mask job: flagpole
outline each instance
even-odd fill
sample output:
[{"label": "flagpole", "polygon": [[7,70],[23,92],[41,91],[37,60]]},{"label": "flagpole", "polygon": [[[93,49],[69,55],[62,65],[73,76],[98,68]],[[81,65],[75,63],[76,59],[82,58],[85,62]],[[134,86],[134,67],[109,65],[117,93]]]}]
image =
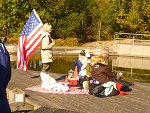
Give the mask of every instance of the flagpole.
[{"label": "flagpole", "polygon": [[43,24],[37,13],[35,9],[33,9],[33,11],[41,23]]}]

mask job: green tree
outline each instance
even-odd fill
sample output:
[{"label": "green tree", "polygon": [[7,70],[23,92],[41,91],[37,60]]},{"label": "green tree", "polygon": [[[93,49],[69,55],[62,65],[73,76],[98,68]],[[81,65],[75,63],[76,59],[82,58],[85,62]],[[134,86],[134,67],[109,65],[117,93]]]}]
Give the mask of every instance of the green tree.
[{"label": "green tree", "polygon": [[137,33],[149,33],[148,28],[149,28],[148,25],[149,27],[149,22],[148,22],[150,18],[148,17],[149,11],[149,1],[147,0],[118,0],[122,2],[118,2],[118,12],[116,18],[115,17],[116,22],[120,27],[120,31],[126,32]]},{"label": "green tree", "polygon": [[111,36],[112,31],[113,33],[112,25],[114,16],[114,12],[113,8],[112,1],[100,0],[96,0],[95,5],[91,10],[92,23],[92,27],[94,35],[92,36],[94,36],[96,40],[105,40],[110,38]]},{"label": "green tree", "polygon": [[27,0],[1,0],[0,7],[1,10],[0,11],[1,20],[0,21],[1,24],[0,25],[2,28],[3,24],[8,24],[9,28],[10,35],[15,35],[13,34],[17,33],[19,34],[24,23],[24,19],[25,21],[27,17],[26,15],[27,15],[29,11],[29,7],[28,2]]},{"label": "green tree", "polygon": [[52,35],[53,37],[58,38],[76,37],[82,42],[97,40],[105,40],[112,39],[114,32],[118,32],[120,31],[124,32],[139,33],[145,33],[149,34],[150,24],[150,0],[0,0],[0,28],[2,28],[3,24],[7,23],[9,27],[10,35],[16,35],[16,33],[18,37],[22,29],[33,9],[36,10],[43,23],[47,22],[52,24],[53,28]]}]

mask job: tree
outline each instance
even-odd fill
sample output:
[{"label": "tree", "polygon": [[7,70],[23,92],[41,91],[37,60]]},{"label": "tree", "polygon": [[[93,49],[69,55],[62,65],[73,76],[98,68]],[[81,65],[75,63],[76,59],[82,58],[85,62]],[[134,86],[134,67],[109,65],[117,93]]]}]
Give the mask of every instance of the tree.
[{"label": "tree", "polygon": [[0,9],[1,7],[0,14],[1,18],[0,23],[1,23],[0,25],[2,28],[2,24],[7,23],[7,24],[9,27],[9,31],[11,35],[15,35],[13,34],[18,32],[19,34],[24,23],[24,19],[25,21],[26,19],[27,16],[26,16],[29,11],[28,1],[26,0],[20,0],[22,1],[16,0],[1,0],[0,3],[1,1]]},{"label": "tree", "polygon": [[112,25],[114,16],[114,12],[113,8],[112,1],[100,0],[96,0],[95,5],[91,10],[92,24],[92,26],[94,34],[95,39],[100,40],[105,40],[110,38],[110,35],[112,31]]},{"label": "tree", "polygon": [[113,38],[114,32],[118,32],[120,31],[124,32],[139,33],[150,33],[149,29],[150,29],[150,0],[0,0],[0,17],[1,15],[0,24],[1,29],[3,24],[7,23],[9,27],[10,35],[13,35],[17,33],[18,37],[22,29],[33,9],[36,10],[43,23],[49,22],[53,27],[52,36],[56,38],[62,37],[63,38],[72,37],[76,37],[82,42],[94,40],[107,40]]}]

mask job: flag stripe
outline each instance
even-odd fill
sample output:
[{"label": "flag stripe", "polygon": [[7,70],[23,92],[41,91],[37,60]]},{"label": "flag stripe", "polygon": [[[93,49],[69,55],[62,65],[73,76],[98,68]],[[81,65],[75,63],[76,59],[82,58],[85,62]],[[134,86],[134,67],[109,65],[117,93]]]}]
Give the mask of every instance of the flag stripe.
[{"label": "flag stripe", "polygon": [[[38,38],[34,39],[34,43],[31,43],[31,45],[29,47],[25,46],[27,54],[26,53],[27,56],[31,54],[29,53],[32,53],[32,50],[34,53],[34,48],[38,49],[37,48],[36,46],[39,46],[41,41],[42,36],[40,32],[42,32],[42,30],[38,33],[37,33],[36,37]],[[35,37],[35,36],[34,35],[34,37]]]},{"label": "flag stripe", "polygon": [[18,51],[17,55],[19,59],[19,62],[16,64],[18,64],[17,68],[19,68],[19,66],[22,70],[24,68],[25,62],[24,62],[26,58],[25,59],[24,52],[24,46],[22,45],[25,41],[26,40],[26,36],[24,36],[20,38],[19,47],[18,46],[19,51]]},{"label": "flag stripe", "polygon": [[[34,41],[36,42],[31,45],[30,46],[26,51],[27,54],[25,55],[28,56],[32,53],[38,48],[36,47],[40,47],[39,46],[41,43],[40,44],[41,40],[41,35],[39,35],[37,39]],[[35,50],[35,48],[36,48],[36,49]]]},{"label": "flag stripe", "polygon": [[[29,54],[25,57],[27,57],[27,65],[29,61],[29,58],[38,48],[41,43],[40,39],[38,43],[37,44],[36,46],[36,44],[32,46],[34,46],[34,49],[33,47],[29,50],[28,50],[27,54]],[[42,35],[38,36],[41,37],[41,36]]]},{"label": "flag stripe", "polygon": [[28,39],[25,43],[26,50],[31,44],[32,44],[39,34],[41,34],[43,25],[42,25],[38,26],[38,27],[32,34],[28,36]]},{"label": "flag stripe", "polygon": [[30,16],[25,25],[24,26],[23,31],[22,29],[21,35],[18,41],[17,59],[17,68],[20,69],[27,70],[28,68],[28,64],[30,56],[35,52],[40,45],[42,37],[43,29],[43,24],[37,14],[35,10],[34,9]]}]

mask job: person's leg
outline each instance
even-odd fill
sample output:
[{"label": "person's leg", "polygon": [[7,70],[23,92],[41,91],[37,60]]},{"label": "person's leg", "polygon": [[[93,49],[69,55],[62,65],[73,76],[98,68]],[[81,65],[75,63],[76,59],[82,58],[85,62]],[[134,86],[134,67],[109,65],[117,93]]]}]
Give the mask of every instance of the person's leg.
[{"label": "person's leg", "polygon": [[42,66],[42,72],[46,73],[50,73],[49,72],[51,66],[51,62],[47,63],[43,63]]},{"label": "person's leg", "polygon": [[52,81],[52,77],[50,77],[48,73],[49,73],[50,68],[51,64],[51,62],[49,63],[43,63],[42,66],[42,70],[40,74],[40,75],[42,82],[41,87],[45,89],[50,89],[52,85],[57,81],[53,80]]},{"label": "person's leg", "polygon": [[79,86],[82,90],[83,88],[83,82],[86,81],[86,76],[80,76],[79,74]]}]

